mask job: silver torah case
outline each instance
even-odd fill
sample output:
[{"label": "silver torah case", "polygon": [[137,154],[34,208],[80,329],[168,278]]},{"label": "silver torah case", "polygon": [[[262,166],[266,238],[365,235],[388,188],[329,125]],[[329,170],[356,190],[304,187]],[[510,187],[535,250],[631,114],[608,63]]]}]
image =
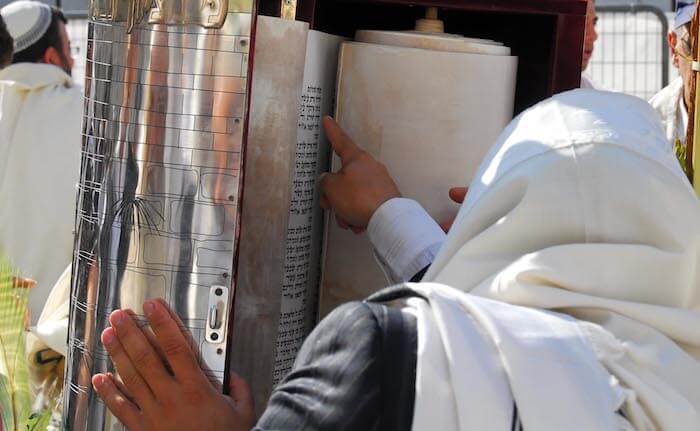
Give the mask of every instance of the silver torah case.
[{"label": "silver torah case", "polygon": [[81,173],[77,200],[76,229],[71,292],[71,307],[63,421],[63,429],[92,431],[124,429],[100,401],[90,385],[93,374],[115,370],[99,338],[107,324],[110,312],[121,307],[142,315],[142,303],[149,298],[164,298],[191,332],[202,367],[213,381],[226,382],[228,374],[227,343],[230,337],[229,316],[234,293],[233,276],[239,220],[243,139],[247,108],[247,76],[252,14],[252,0],[91,0],[88,35]]}]

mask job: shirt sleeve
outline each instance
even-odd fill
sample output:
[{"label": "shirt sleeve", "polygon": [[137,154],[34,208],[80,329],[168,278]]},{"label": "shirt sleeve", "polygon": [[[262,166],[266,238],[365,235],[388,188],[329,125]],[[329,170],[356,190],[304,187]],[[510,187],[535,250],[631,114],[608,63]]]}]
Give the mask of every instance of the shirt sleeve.
[{"label": "shirt sleeve", "polygon": [[375,251],[375,257],[389,279],[393,283],[405,282],[409,280],[432,263],[445,240],[445,234],[439,226],[416,201],[404,198],[395,198],[389,200],[379,207],[370,220],[367,233]]}]

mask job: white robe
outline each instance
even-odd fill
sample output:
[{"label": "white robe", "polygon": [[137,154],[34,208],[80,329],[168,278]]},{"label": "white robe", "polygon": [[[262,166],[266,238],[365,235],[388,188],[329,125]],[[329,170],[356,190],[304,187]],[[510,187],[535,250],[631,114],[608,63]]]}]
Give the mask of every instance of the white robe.
[{"label": "white robe", "polygon": [[30,296],[30,308],[35,322],[39,315],[52,287],[72,259],[73,233],[75,216],[76,186],[79,177],[82,115],[82,97],[80,89],[74,85],[71,77],[56,66],[44,64],[20,63],[0,69],[0,246],[23,276],[35,279],[37,283]]},{"label": "white robe", "polygon": [[673,146],[676,140],[680,140],[683,144],[686,138],[688,123],[688,116],[683,99],[683,82],[681,77],[679,76],[656,94],[649,100],[650,105],[656,110],[660,117],[665,134],[668,141]]},{"label": "white robe", "polygon": [[410,300],[418,316],[418,357],[414,430],[479,431],[510,429],[513,400],[526,431],[650,430],[685,431],[700,429],[700,271],[700,204],[677,163],[653,110],[642,100],[616,93],[579,90],[558,95],[524,112],[508,126],[481,165],[442,249],[421,284],[411,286],[428,300]]}]

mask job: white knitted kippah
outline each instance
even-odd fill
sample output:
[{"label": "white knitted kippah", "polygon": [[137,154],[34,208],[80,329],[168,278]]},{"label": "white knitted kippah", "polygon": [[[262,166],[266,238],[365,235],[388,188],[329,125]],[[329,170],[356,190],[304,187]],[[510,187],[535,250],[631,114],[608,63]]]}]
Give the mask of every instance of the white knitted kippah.
[{"label": "white knitted kippah", "polygon": [[22,0],[13,2],[0,9],[0,13],[5,21],[8,30],[14,41],[14,49],[15,53],[19,52],[35,44],[47,31],[51,23],[52,11],[48,5],[35,1]]}]

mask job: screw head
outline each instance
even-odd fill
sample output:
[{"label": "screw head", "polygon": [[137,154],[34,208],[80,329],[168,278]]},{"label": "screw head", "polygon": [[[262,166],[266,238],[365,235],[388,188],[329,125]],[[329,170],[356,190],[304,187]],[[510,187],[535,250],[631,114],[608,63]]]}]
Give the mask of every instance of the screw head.
[{"label": "screw head", "polygon": [[218,340],[219,336],[217,333],[212,333],[210,337],[213,341],[214,341]]}]

